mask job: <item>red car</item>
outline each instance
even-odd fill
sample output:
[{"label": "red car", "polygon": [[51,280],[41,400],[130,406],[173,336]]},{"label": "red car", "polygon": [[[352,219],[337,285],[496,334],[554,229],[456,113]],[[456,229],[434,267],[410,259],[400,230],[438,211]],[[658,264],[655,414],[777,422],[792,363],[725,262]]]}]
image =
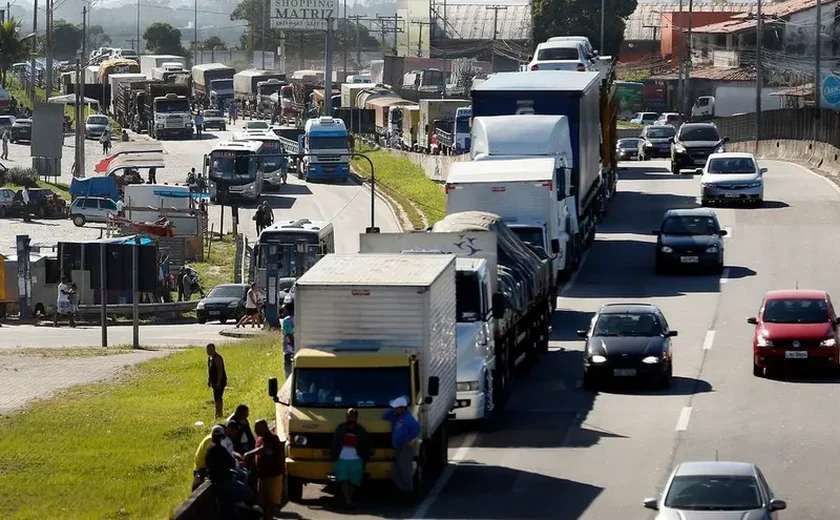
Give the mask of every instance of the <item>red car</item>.
[{"label": "red car", "polygon": [[825,291],[809,290],[781,290],[768,292],[763,299],[758,317],[748,318],[747,322],[755,326],[753,344],[754,376],[763,377],[769,369],[785,367],[836,367],[840,361],[840,349],[837,338],[838,320],[830,297]]}]

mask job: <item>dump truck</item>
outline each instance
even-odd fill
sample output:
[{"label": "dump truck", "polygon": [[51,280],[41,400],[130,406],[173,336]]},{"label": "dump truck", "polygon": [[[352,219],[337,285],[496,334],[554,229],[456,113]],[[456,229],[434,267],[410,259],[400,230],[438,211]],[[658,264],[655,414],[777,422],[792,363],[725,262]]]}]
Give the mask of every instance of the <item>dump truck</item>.
[{"label": "dump truck", "polygon": [[295,287],[295,354],[293,371],[280,388],[277,377],[269,380],[269,394],[275,401],[277,433],[288,440],[286,471],[289,500],[300,502],[306,484],[325,484],[334,480],[331,452],[336,427],[345,421],[347,407],[356,407],[370,438],[372,453],[363,470],[367,481],[386,482],[390,477],[395,454],[391,441],[391,422],[384,417],[393,399],[402,398],[422,428],[414,443],[414,489],[421,494],[448,464],[448,418],[456,400],[456,290],[455,257],[442,255],[328,254],[297,279]]},{"label": "dump truck", "polygon": [[223,109],[234,98],[233,79],[235,72],[235,68],[219,63],[211,63],[207,64],[197,65],[192,68],[192,84],[195,97],[207,100],[212,106],[217,107],[221,104]]},{"label": "dump truck", "polygon": [[430,232],[360,234],[360,252],[365,253],[402,253],[414,256],[457,256],[456,271],[457,340],[458,346],[458,391],[452,415],[457,420],[484,419],[496,406],[503,406],[511,393],[510,380],[520,367],[536,363],[548,348],[551,309],[552,281],[550,264],[540,248],[534,248],[522,242],[497,214],[469,211],[449,215],[434,225]]},{"label": "dump truck", "polygon": [[143,108],[149,136],[156,139],[171,137],[191,138],[193,133],[193,124],[189,99],[189,87],[185,85],[172,84],[160,82],[150,82],[145,85],[145,92]]},{"label": "dump truck", "polygon": [[100,64],[97,75],[97,79],[96,83],[103,84],[108,84],[110,74],[140,74],[140,66],[137,61],[129,59],[112,59],[104,61]]}]

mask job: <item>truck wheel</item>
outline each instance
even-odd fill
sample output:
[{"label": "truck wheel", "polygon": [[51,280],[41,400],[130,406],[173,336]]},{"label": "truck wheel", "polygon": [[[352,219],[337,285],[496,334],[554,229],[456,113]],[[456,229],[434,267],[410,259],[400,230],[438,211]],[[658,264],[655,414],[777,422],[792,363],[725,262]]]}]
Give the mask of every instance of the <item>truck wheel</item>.
[{"label": "truck wheel", "polygon": [[552,310],[550,307],[547,312],[543,326],[543,335],[541,343],[541,352],[547,354],[549,350],[550,337],[551,331],[551,326]]},{"label": "truck wheel", "polygon": [[496,359],[496,368],[493,374],[493,384],[494,388],[493,397],[495,406],[500,408],[505,406],[509,396],[509,389],[508,385],[510,377],[510,369],[507,356],[503,355]]},{"label": "truck wheel", "polygon": [[287,491],[289,500],[293,502],[301,502],[303,493],[304,486],[304,482],[300,479],[293,477],[289,477],[287,480]]}]

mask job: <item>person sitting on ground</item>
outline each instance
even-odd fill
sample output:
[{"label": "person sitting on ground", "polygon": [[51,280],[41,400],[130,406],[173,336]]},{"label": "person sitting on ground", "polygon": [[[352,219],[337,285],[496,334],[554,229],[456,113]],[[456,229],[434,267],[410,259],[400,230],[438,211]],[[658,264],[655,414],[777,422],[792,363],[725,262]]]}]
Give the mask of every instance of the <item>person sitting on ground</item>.
[{"label": "person sitting on ground", "polygon": [[210,433],[202,439],[196,451],[194,462],[192,489],[194,491],[208,478],[207,459],[207,453],[215,437],[219,439],[225,439],[225,429],[223,425],[216,425],[211,428]]},{"label": "person sitting on ground", "polygon": [[231,517],[230,513],[237,505],[242,503],[250,505],[254,503],[254,492],[236,476],[237,462],[232,453],[224,444],[225,435],[214,428],[212,434],[212,441],[207,449],[206,458],[206,464],[207,474],[213,485],[217,488],[220,504],[226,512],[224,518]]},{"label": "person sitting on ground", "polygon": [[256,440],[249,424],[248,419],[250,411],[248,406],[244,404],[240,404],[232,415],[227,420],[228,422],[233,421],[239,425],[241,435],[238,439],[238,443],[241,449],[235,449],[235,451],[244,453],[253,450],[256,445]]}]

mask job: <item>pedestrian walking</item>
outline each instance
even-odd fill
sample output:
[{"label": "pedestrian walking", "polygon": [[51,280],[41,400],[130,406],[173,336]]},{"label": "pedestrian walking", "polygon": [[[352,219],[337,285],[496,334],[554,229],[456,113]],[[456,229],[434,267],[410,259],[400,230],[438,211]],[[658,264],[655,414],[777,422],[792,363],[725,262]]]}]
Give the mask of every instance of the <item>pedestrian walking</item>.
[{"label": "pedestrian walking", "polygon": [[223,396],[227,383],[227,375],[223,357],[217,352],[216,347],[212,342],[206,345],[206,352],[208,356],[208,385],[213,391],[216,418],[221,418],[223,415]]},{"label": "pedestrian walking", "polygon": [[116,206],[117,216],[122,217],[126,216],[125,215],[124,208],[124,203],[121,197],[116,203]]},{"label": "pedestrian walking", "polygon": [[283,334],[283,338],[282,342],[284,357],[284,369],[286,378],[291,376],[295,351],[294,326],[294,301],[285,301],[283,308],[284,317],[281,322],[281,326]]},{"label": "pedestrian walking", "polygon": [[110,150],[111,146],[111,136],[110,129],[106,128],[100,137],[100,142],[102,145],[103,155],[107,155]]},{"label": "pedestrian walking", "polygon": [[60,316],[69,316],[69,323],[71,327],[75,327],[75,322],[73,306],[71,298],[73,291],[68,276],[62,276],[61,281],[57,288],[58,295],[57,293],[56,311],[54,319],[54,326],[58,328]]},{"label": "pedestrian walking", "polygon": [[414,489],[413,474],[413,464],[415,452],[414,443],[421,430],[419,423],[410,413],[407,409],[409,403],[407,398],[399,397],[390,402],[391,409],[384,413],[383,418],[392,424],[392,445],[395,451],[394,462],[391,473],[391,478],[398,490],[402,492],[406,501],[411,501]]},{"label": "pedestrian walking", "polygon": [[10,131],[7,127],[3,131],[2,136],[0,136],[0,141],[2,141],[2,154],[0,154],[0,159],[8,160],[9,147],[10,135]]},{"label": "pedestrian walking", "polygon": [[198,193],[202,193],[202,194],[206,192],[206,179],[203,174],[202,172],[199,172],[196,179],[196,185]]},{"label": "pedestrian walking", "polygon": [[263,223],[263,229],[270,227],[274,222],[274,218],[273,211],[268,205],[266,201],[263,201],[261,207],[262,205]]},{"label": "pedestrian walking", "polygon": [[251,323],[253,329],[259,321],[260,317],[259,312],[261,300],[261,297],[256,283],[254,281],[249,288],[246,297],[246,313],[239,321],[236,325],[236,328],[243,327],[249,323]]},{"label": "pedestrian walking", "polygon": [[157,183],[156,178],[156,167],[151,167],[149,168],[148,177],[148,183],[151,184],[155,184]]},{"label": "pedestrian walking", "polygon": [[258,237],[264,228],[265,214],[265,210],[263,205],[260,205],[255,212],[253,219],[255,223],[256,231]]},{"label": "pedestrian walking", "polygon": [[237,116],[238,110],[236,102],[232,102],[229,106],[228,110],[229,122],[231,124],[235,124],[237,121]]},{"label": "pedestrian walking", "polygon": [[201,111],[196,114],[194,122],[196,133],[197,139],[201,140],[203,131],[204,121],[204,117]]},{"label": "pedestrian walking", "polygon": [[365,464],[372,454],[368,433],[358,422],[358,410],[351,408],[346,411],[346,420],[336,428],[332,442],[331,457],[334,463],[334,473],[336,480],[340,485],[345,506],[354,507],[353,498],[355,490],[361,486]]}]

